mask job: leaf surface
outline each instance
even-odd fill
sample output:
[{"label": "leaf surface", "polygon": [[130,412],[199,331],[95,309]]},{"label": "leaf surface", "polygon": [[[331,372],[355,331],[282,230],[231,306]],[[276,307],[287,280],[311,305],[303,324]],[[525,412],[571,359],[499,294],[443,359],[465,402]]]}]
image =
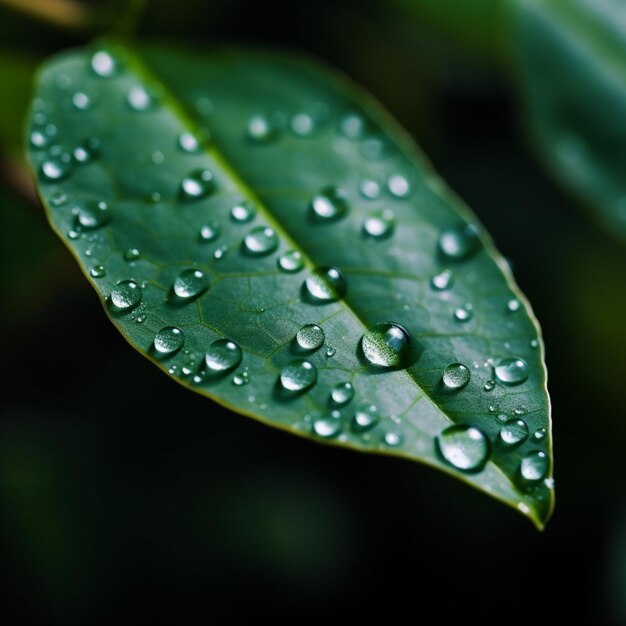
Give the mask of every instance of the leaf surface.
[{"label": "leaf surface", "polygon": [[[179,383],[241,413],[293,433],[355,449],[416,459],[448,472],[516,508],[542,527],[552,511],[550,410],[539,328],[507,265],[473,215],[445,187],[410,140],[373,99],[329,70],[299,57],[230,50],[201,54],[170,48],[145,47],[135,51],[112,44],[106,49],[67,52],[54,58],[40,71],[30,133],[54,126],[53,137],[31,145],[30,159],[52,226],[74,254],[123,337]],[[523,420],[521,439],[512,444],[501,437],[504,420]]]}]

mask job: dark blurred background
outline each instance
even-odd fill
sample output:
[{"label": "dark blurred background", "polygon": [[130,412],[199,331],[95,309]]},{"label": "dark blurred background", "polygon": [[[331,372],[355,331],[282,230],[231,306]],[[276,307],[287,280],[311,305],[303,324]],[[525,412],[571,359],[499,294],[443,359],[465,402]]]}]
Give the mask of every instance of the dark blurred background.
[{"label": "dark blurred background", "polygon": [[[4,623],[85,623],[87,619],[179,622],[269,618],[396,618],[404,612],[412,619],[522,619],[529,622],[577,617],[580,623],[626,625],[626,248],[595,225],[589,214],[547,176],[528,141],[516,94],[487,49],[475,50],[418,15],[409,17],[392,2],[317,1],[257,3],[234,0],[152,0],[139,24],[139,36],[177,38],[200,46],[222,41],[285,47],[315,55],[344,71],[374,94],[416,138],[447,182],[474,210],[508,258],[543,327],[553,404],[557,504],[555,515],[543,534],[517,513],[441,473],[416,464],[347,452],[289,436],[227,411],[169,381],[125,342],[105,317],[96,296],[30,196],[20,159],[4,134],[1,189],[4,386],[0,430],[0,533]],[[0,85],[0,117],[18,127],[24,79],[33,64],[62,48],[85,43],[92,34],[10,11],[0,5],[0,51],[6,63]]]}]

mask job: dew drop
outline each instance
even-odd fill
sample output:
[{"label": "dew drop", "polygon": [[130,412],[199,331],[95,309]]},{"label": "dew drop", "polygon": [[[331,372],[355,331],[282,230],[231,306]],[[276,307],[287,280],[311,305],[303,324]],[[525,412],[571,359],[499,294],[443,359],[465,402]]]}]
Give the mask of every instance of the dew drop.
[{"label": "dew drop", "polygon": [[392,195],[398,198],[405,198],[409,196],[411,192],[410,184],[406,178],[401,175],[397,174],[389,177],[387,184],[389,190]]},{"label": "dew drop", "polygon": [[496,378],[502,383],[509,385],[516,385],[525,382],[529,377],[528,366],[524,360],[518,357],[509,358],[501,359],[494,370]]},{"label": "dew drop", "polygon": [[148,91],[145,87],[138,85],[134,85],[129,91],[127,95],[127,102],[131,109],[138,112],[146,112],[152,110],[156,105],[157,100],[155,96]]},{"label": "dew drop", "polygon": [[141,255],[140,256],[140,251],[136,248],[128,248],[124,253],[123,257],[127,261],[134,261],[139,259]]},{"label": "dew drop", "polygon": [[92,69],[95,74],[103,78],[108,78],[114,76],[118,70],[119,65],[116,59],[107,51],[102,50],[96,52],[92,55],[90,64]]},{"label": "dew drop", "polygon": [[40,174],[42,179],[47,182],[56,182],[64,179],[70,176],[73,170],[71,159],[69,155],[63,154],[62,155],[50,157],[43,161],[40,167]]},{"label": "dew drop", "polygon": [[430,282],[432,288],[438,291],[444,291],[449,289],[453,286],[454,282],[454,277],[452,271],[447,269],[432,277]]},{"label": "dew drop", "polygon": [[283,388],[289,391],[296,392],[301,392],[309,389],[317,382],[317,370],[313,364],[306,360],[302,359],[295,359],[282,369],[280,376],[280,383]]},{"label": "dew drop", "polygon": [[227,245],[222,245],[214,251],[213,256],[216,261],[218,261],[224,258],[228,252],[229,249]]},{"label": "dew drop", "polygon": [[474,313],[472,305],[469,303],[457,308],[454,312],[454,318],[459,322],[469,322],[473,317]]},{"label": "dew drop", "polygon": [[231,218],[234,222],[241,223],[246,223],[252,221],[256,215],[256,209],[251,204],[247,203],[243,203],[233,206],[230,212]]},{"label": "dew drop", "polygon": [[329,186],[324,188],[311,198],[310,208],[314,218],[318,221],[325,222],[329,222],[338,220],[342,218],[347,214],[348,206],[345,192],[339,188]]},{"label": "dew drop", "polygon": [[290,122],[291,129],[295,135],[302,137],[307,137],[312,135],[315,130],[315,120],[310,114],[302,112],[294,115],[291,119],[291,124]]},{"label": "dew drop", "polygon": [[341,431],[342,426],[341,421],[338,417],[329,416],[331,417],[320,417],[314,420],[312,427],[315,434],[323,438],[332,438],[337,436]]},{"label": "dew drop", "polygon": [[162,164],[165,160],[165,155],[160,151],[155,151],[151,154],[150,159],[153,164],[158,165]]},{"label": "dew drop", "polygon": [[363,224],[363,232],[365,236],[376,240],[380,240],[388,237],[393,233],[395,226],[395,220],[393,211],[387,209],[380,211],[376,211],[366,218]]},{"label": "dew drop", "polygon": [[250,118],[247,127],[247,135],[249,139],[256,143],[266,143],[276,137],[277,129],[273,127],[273,126],[268,118],[262,115],[255,115]]},{"label": "dew drop", "polygon": [[362,196],[367,199],[376,199],[380,196],[381,190],[379,183],[373,180],[369,179],[363,179],[359,184],[359,191]]},{"label": "dew drop", "polygon": [[471,223],[443,231],[439,238],[439,248],[444,257],[453,260],[462,260],[468,257],[477,250],[479,243],[478,233],[475,227]]},{"label": "dew drop", "polygon": [[361,139],[365,135],[366,129],[366,123],[363,117],[357,113],[348,113],[341,118],[339,125],[339,132],[348,139],[355,140]]},{"label": "dew drop", "polygon": [[94,278],[101,278],[105,276],[106,275],[106,271],[104,266],[102,265],[96,265],[91,268],[89,272],[91,277]]},{"label": "dew drop", "polygon": [[174,281],[172,289],[176,297],[185,300],[192,300],[198,297],[208,289],[209,283],[207,276],[201,270],[195,269],[186,269]]},{"label": "dew drop", "polygon": [[99,155],[100,149],[100,143],[98,139],[94,137],[92,137],[75,147],[72,153],[74,159],[77,163],[84,164],[91,162]]},{"label": "dew drop", "polygon": [[395,431],[389,431],[385,433],[383,440],[385,444],[391,447],[396,447],[401,445],[403,439],[401,434]]},{"label": "dew drop", "polygon": [[336,384],[331,391],[331,400],[334,405],[339,406],[343,406],[349,403],[353,399],[355,392],[352,383],[348,382],[342,382]]},{"label": "dew drop", "polygon": [[201,145],[199,141],[196,136],[189,132],[182,132],[178,137],[178,145],[181,150],[186,153],[192,154],[199,153]]},{"label": "dew drop", "polygon": [[332,346],[328,346],[325,353],[327,358],[332,358],[336,353],[336,349]]},{"label": "dew drop", "polygon": [[160,356],[169,356],[181,349],[184,343],[184,334],[179,328],[171,326],[163,328],[156,333],[153,342],[154,349]]},{"label": "dew drop", "polygon": [[190,201],[201,199],[207,196],[213,192],[215,188],[215,178],[213,172],[208,169],[196,169],[183,179],[180,186],[180,195],[183,200]]},{"label": "dew drop", "polygon": [[101,227],[110,221],[111,217],[111,212],[107,203],[103,201],[83,201],[75,204],[71,209],[72,213],[75,217],[76,227],[88,230],[94,230]]},{"label": "dew drop", "polygon": [[245,237],[243,243],[245,251],[249,254],[256,256],[263,256],[273,253],[278,247],[279,242],[278,237],[273,229],[269,227],[260,226],[252,229]]},{"label": "dew drop", "polygon": [[29,138],[30,144],[32,148],[39,149],[43,149],[48,147],[55,138],[48,136],[43,130],[38,129],[31,131]]},{"label": "dew drop", "polygon": [[132,280],[126,280],[118,283],[110,295],[110,299],[111,307],[116,311],[129,311],[135,308],[142,301],[142,292],[140,287]]},{"label": "dew drop", "polygon": [[481,470],[490,456],[490,442],[484,433],[476,427],[465,425],[453,425],[443,430],[436,438],[437,448],[442,457],[452,466],[462,471],[471,472]]},{"label": "dew drop", "polygon": [[442,377],[442,382],[445,387],[450,390],[460,390],[467,386],[470,380],[470,370],[464,364],[458,363],[454,363],[447,366],[444,371]]},{"label": "dew drop", "polygon": [[236,386],[245,386],[250,382],[250,378],[248,370],[244,369],[243,371],[239,372],[234,375],[232,380],[232,384]]},{"label": "dew drop", "polygon": [[548,458],[545,452],[541,451],[531,451],[522,458],[520,466],[520,473],[523,479],[530,482],[536,482],[542,480],[548,472],[549,466]]},{"label": "dew drop", "polygon": [[501,442],[508,446],[514,446],[521,445],[528,438],[529,432],[528,426],[524,420],[517,418],[511,418],[506,421],[500,430],[499,435]]},{"label": "dew drop", "polygon": [[364,431],[374,427],[379,422],[380,418],[379,411],[376,405],[372,404],[360,404],[354,414],[354,426],[357,430]]},{"label": "dew drop", "polygon": [[519,311],[521,307],[521,304],[519,300],[515,299],[510,299],[507,303],[507,311],[511,313]]},{"label": "dew drop", "polygon": [[295,338],[298,346],[303,350],[311,351],[319,349],[323,346],[325,339],[325,334],[322,328],[316,324],[310,323],[301,327],[298,331]]},{"label": "dew drop", "polygon": [[233,370],[240,365],[243,357],[242,351],[238,344],[226,338],[214,341],[206,352],[205,357],[205,363],[210,373],[217,374],[225,374]]},{"label": "dew drop", "polygon": [[304,261],[300,252],[296,250],[291,250],[282,254],[278,259],[277,263],[279,268],[283,271],[289,273],[293,273],[301,271],[304,267]]},{"label": "dew drop", "polygon": [[201,240],[205,242],[210,242],[215,240],[219,238],[220,232],[220,227],[218,222],[213,221],[201,227],[199,235]]},{"label": "dew drop", "polygon": [[366,359],[370,364],[380,367],[408,367],[414,363],[419,355],[418,347],[405,329],[401,326],[392,322],[384,322],[372,326],[363,336],[361,340],[361,348]]},{"label": "dew drop", "polygon": [[535,349],[538,347],[539,343],[537,339],[532,339],[529,344],[531,348]]},{"label": "dew drop", "polygon": [[90,110],[92,103],[91,98],[87,94],[83,92],[75,92],[72,97],[72,103],[75,109],[82,111]]},{"label": "dew drop", "polygon": [[322,267],[314,269],[310,277],[304,281],[304,287],[308,296],[315,301],[324,302],[331,302],[339,299],[343,297],[347,290],[347,281],[339,269],[332,267]]},{"label": "dew drop", "polygon": [[484,391],[489,392],[493,391],[494,387],[495,389],[496,384],[495,380],[491,379],[489,379],[484,383],[483,387]]},{"label": "dew drop", "polygon": [[533,437],[536,441],[540,441],[546,438],[547,432],[546,428],[541,428],[537,429],[533,435]]}]

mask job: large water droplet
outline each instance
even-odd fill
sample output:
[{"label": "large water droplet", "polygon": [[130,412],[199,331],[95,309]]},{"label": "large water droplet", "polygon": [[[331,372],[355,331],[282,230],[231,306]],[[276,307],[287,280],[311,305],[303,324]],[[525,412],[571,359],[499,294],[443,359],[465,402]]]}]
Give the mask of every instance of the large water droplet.
[{"label": "large water droplet", "polygon": [[106,224],[111,218],[111,212],[107,203],[103,201],[82,201],[75,204],[71,209],[72,213],[75,217],[76,222],[76,226],[88,230],[94,230],[99,228]]},{"label": "large water droplet", "polygon": [[283,271],[289,273],[294,273],[300,271],[304,268],[304,261],[301,252],[294,250],[290,250],[281,255],[278,259],[278,267]]},{"label": "large water droplet", "polygon": [[295,338],[298,346],[303,350],[311,351],[319,349],[323,346],[325,339],[325,334],[322,328],[316,324],[310,323],[301,327],[298,331]]},{"label": "large water droplet", "polygon": [[256,214],[256,210],[252,204],[246,203],[241,203],[231,208],[230,214],[233,221],[239,223],[245,223],[249,222],[253,220]]},{"label": "large water droplet", "polygon": [[217,374],[225,374],[233,370],[240,365],[243,355],[241,348],[233,341],[224,338],[214,341],[206,352],[205,357],[205,363],[210,373]]},{"label": "large water droplet", "polygon": [[257,143],[265,143],[276,137],[277,131],[273,126],[268,118],[262,115],[255,115],[250,118],[247,127],[247,134],[248,138]]},{"label": "large water droplet", "polygon": [[180,195],[183,200],[190,201],[201,199],[207,196],[215,190],[215,178],[213,172],[207,169],[197,169],[193,171],[182,180],[180,188]]},{"label": "large water droplet", "polygon": [[272,253],[277,249],[279,242],[278,237],[273,229],[268,227],[260,226],[252,229],[245,237],[243,242],[244,248],[249,254],[256,256],[263,256]]},{"label": "large water droplet", "polygon": [[439,238],[439,247],[442,254],[447,258],[455,260],[461,260],[467,258],[477,250],[479,245],[478,233],[476,229],[473,225],[467,224],[458,227],[443,231]]},{"label": "large water droplet", "polygon": [[408,367],[414,363],[419,355],[418,346],[411,338],[407,331],[401,326],[392,322],[384,322],[373,326],[362,336],[361,345],[364,356],[370,364],[381,367]]},{"label": "large water droplet", "polygon": [[395,226],[395,220],[393,211],[386,209],[387,210],[377,211],[371,214],[363,223],[363,231],[366,236],[376,240],[387,238],[392,234]]},{"label": "large water droplet", "polygon": [[215,240],[219,237],[220,233],[220,227],[218,221],[213,221],[201,227],[200,232],[200,239],[205,242],[210,242]]},{"label": "large water droplet", "polygon": [[341,432],[342,426],[340,418],[337,416],[326,416],[324,417],[319,417],[314,420],[312,425],[314,433],[319,436],[325,438],[332,438],[336,436]]},{"label": "large water droplet", "polygon": [[92,55],[90,64],[92,69],[95,74],[103,78],[108,78],[114,76],[117,72],[119,68],[119,65],[117,61],[108,51],[101,50],[96,52]]},{"label": "large water droplet", "polygon": [[332,267],[322,267],[314,269],[310,277],[305,280],[304,285],[307,295],[315,301],[325,302],[329,302],[337,300],[343,297],[347,290],[347,281],[339,269]]},{"label": "large water droplet", "polygon": [[339,406],[343,406],[349,403],[353,399],[355,392],[352,383],[348,382],[341,382],[334,386],[331,392],[331,400],[334,405]]},{"label": "large water droplet", "polygon": [[184,334],[180,329],[172,326],[162,328],[156,334],[153,341],[154,350],[161,356],[169,356],[181,349],[184,343]]},{"label": "large water droplet", "polygon": [[369,429],[376,425],[380,419],[379,411],[376,405],[372,404],[362,404],[358,406],[354,416],[354,426],[356,430],[364,431]]},{"label": "large water droplet", "polygon": [[185,300],[191,300],[197,298],[209,288],[209,282],[207,276],[201,270],[195,269],[187,269],[182,272],[175,280],[173,284],[173,293],[179,298]]},{"label": "large water droplet", "polygon": [[317,382],[317,370],[313,364],[306,360],[302,359],[295,359],[282,369],[280,376],[280,383],[284,389],[293,392],[301,392],[309,389]]},{"label": "large water droplet", "polygon": [[458,363],[454,363],[447,366],[444,371],[442,377],[442,382],[445,387],[450,390],[459,390],[464,388],[470,382],[470,370],[464,364]]},{"label": "large water droplet", "polygon": [[529,373],[527,363],[522,359],[518,357],[509,358],[501,359],[494,369],[496,378],[502,383],[509,385],[516,385],[525,382],[528,378]]},{"label": "large water droplet", "polygon": [[528,438],[529,432],[528,426],[524,420],[517,418],[511,418],[506,421],[502,427],[499,433],[500,440],[507,446],[514,446],[521,445]]},{"label": "large water droplet", "polygon": [[549,461],[546,453],[542,451],[531,451],[522,458],[520,469],[520,473],[523,479],[530,482],[536,482],[541,480],[547,475],[549,467]]},{"label": "large water droplet", "polygon": [[468,472],[480,470],[488,460],[490,453],[490,442],[484,433],[476,427],[465,425],[453,425],[442,431],[436,440],[439,452],[448,463],[457,469]]},{"label": "large water droplet", "polygon": [[192,154],[197,153],[200,151],[201,144],[200,143],[196,136],[189,132],[184,132],[179,135],[178,140],[178,145],[180,149],[184,152]]},{"label": "large water droplet", "polygon": [[40,167],[40,175],[43,181],[52,182],[56,182],[65,179],[72,173],[73,169],[71,158],[68,154],[60,154],[62,155],[50,157],[43,161]]},{"label": "large water droplet", "polygon": [[111,307],[117,311],[129,311],[136,307],[142,301],[142,290],[133,280],[126,280],[118,283],[114,290],[110,293],[110,299]]},{"label": "large water droplet", "polygon": [[472,305],[468,303],[458,308],[454,311],[454,317],[457,321],[462,322],[468,322],[472,319],[474,314]]},{"label": "large water droplet", "polygon": [[310,206],[313,215],[316,220],[324,222],[339,220],[347,214],[348,206],[345,192],[339,188],[328,186],[313,196]]},{"label": "large water droplet", "polygon": [[431,284],[432,288],[438,291],[442,291],[450,289],[454,283],[454,277],[452,271],[448,269],[446,269],[431,278]]}]

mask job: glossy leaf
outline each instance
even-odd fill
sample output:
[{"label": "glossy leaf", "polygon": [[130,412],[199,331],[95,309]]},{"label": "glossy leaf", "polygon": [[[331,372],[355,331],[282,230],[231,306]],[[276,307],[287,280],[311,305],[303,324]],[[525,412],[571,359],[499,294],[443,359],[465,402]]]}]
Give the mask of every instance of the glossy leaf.
[{"label": "glossy leaf", "polygon": [[[364,451],[384,453],[421,461],[451,473],[520,510],[541,527],[552,510],[550,413],[538,328],[529,307],[513,283],[509,268],[471,213],[444,186],[406,135],[370,97],[341,77],[307,60],[260,53],[231,51],[202,54],[150,47],[135,51],[114,46],[110,49],[60,54],[41,70],[33,107],[31,132],[52,123],[59,133],[44,147],[31,147],[30,160],[52,225],[77,259],[124,338],[178,382],[241,413],[296,434]],[[529,430],[528,440],[505,446],[499,434],[504,419],[523,418]],[[85,359],[98,359],[86,346]]]}]

